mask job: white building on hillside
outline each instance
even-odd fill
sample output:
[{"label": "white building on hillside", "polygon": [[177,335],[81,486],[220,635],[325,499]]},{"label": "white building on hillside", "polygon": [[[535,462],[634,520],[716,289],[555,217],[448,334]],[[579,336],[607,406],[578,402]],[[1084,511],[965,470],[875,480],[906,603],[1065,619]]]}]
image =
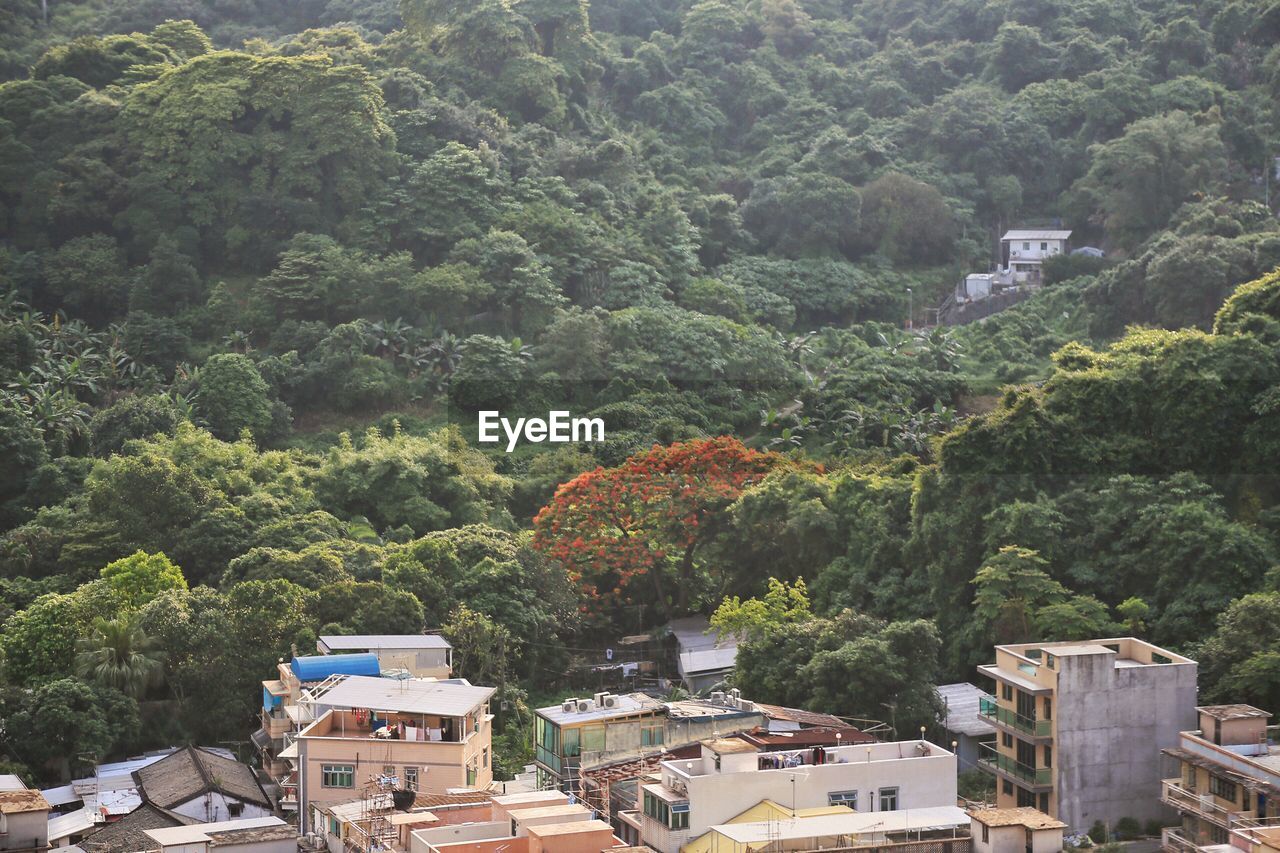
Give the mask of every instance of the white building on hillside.
[{"label": "white building on hillside", "polygon": [[642,785],[642,841],[662,853],[675,853],[691,839],[697,838],[713,827],[727,823],[763,801],[771,801],[795,811],[830,806],[845,806],[857,812],[882,812],[956,805],[956,755],[936,745],[920,740],[776,751],[741,737],[728,737],[704,742],[698,759],[665,761],[661,765],[660,782]]},{"label": "white building on hillside", "polygon": [[1042,279],[1042,264],[1049,258],[1067,253],[1069,239],[1072,232],[1068,230],[1010,230],[1001,238],[1003,267],[1012,271],[1016,282],[1038,284]]}]

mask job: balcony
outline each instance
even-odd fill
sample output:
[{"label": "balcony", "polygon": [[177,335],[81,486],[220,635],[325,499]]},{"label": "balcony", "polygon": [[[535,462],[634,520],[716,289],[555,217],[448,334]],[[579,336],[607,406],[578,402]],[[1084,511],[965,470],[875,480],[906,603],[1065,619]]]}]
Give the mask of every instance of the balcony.
[{"label": "balcony", "polygon": [[980,701],[979,716],[1001,728],[1012,730],[1038,738],[1047,738],[1052,736],[1052,720],[1039,720],[1019,714],[1011,709],[1002,707],[992,700],[983,697]]},{"label": "balcony", "polygon": [[1053,768],[1036,768],[1019,762],[1011,756],[1002,754],[988,744],[980,744],[978,761],[980,766],[987,770],[1023,783],[1027,786],[1049,788],[1053,786]]},{"label": "balcony", "polygon": [[1167,827],[1162,830],[1162,850],[1174,853],[1196,853],[1199,849],[1197,845],[1188,839],[1176,828]]},{"label": "balcony", "polygon": [[1192,813],[1221,827],[1226,827],[1230,818],[1230,812],[1225,808],[1217,804],[1211,795],[1202,795],[1183,787],[1179,779],[1167,779],[1162,781],[1161,801],[1180,811]]},{"label": "balcony", "polygon": [[261,713],[262,728],[272,740],[281,739],[293,726],[292,722],[283,710],[274,710],[270,711],[263,709]]}]

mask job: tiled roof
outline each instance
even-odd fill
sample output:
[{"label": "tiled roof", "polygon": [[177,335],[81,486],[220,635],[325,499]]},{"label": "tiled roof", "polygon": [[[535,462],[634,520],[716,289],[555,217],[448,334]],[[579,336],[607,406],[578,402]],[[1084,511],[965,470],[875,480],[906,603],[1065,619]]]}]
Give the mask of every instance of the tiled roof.
[{"label": "tiled roof", "polygon": [[144,802],[133,811],[116,821],[102,825],[102,828],[85,837],[78,845],[88,853],[129,853],[158,849],[158,844],[146,834],[146,830],[196,824],[195,820]]},{"label": "tiled roof", "polygon": [[250,768],[239,762],[196,747],[186,747],[175,752],[161,760],[134,772],[134,777],[145,800],[161,808],[172,808],[202,794],[215,791],[245,802],[255,803],[270,808],[271,804]]},{"label": "tiled roof", "polygon": [[1030,829],[1056,829],[1065,828],[1066,824],[1032,807],[1020,807],[1016,808],[998,808],[978,809],[969,813],[972,818],[989,827],[1023,826]]},{"label": "tiled roof", "polygon": [[40,791],[29,789],[15,790],[0,791],[0,814],[10,814],[40,811],[48,811],[50,807]]}]

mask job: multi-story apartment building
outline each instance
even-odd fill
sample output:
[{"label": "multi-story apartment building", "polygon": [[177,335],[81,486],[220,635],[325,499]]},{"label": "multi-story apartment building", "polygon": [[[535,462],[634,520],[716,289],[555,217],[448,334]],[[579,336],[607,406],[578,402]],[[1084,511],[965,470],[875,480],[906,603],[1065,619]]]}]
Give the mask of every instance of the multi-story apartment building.
[{"label": "multi-story apartment building", "polygon": [[[1176,765],[1177,775],[1161,782],[1161,800],[1179,812],[1181,826],[1165,829],[1163,841],[1166,850],[1185,851],[1216,845],[1234,844],[1248,851],[1256,844],[1264,844],[1274,835],[1280,841],[1280,726],[1268,726],[1269,713],[1247,704],[1198,707],[1199,729],[1180,733],[1177,745],[1162,750]],[[1236,829],[1257,835],[1246,843],[1237,843],[1231,836]]]},{"label": "multi-story apartment building", "polygon": [[303,833],[311,805],[343,802],[385,786],[442,795],[460,789],[484,789],[492,783],[491,728],[489,701],[495,688],[474,686],[461,679],[444,681],[351,676],[333,680],[310,695],[308,703],[316,719],[298,734],[292,755],[286,754],[293,764],[292,785],[296,793]]},{"label": "multi-story apartment building", "polygon": [[1159,749],[1176,745],[1180,733],[1193,723],[1197,668],[1195,662],[1132,637],[1078,642],[1042,643],[996,646],[996,662],[977,669],[995,682],[994,699],[981,702],[978,715],[997,729],[996,744],[980,752],[979,766],[997,775],[997,807],[1032,806],[1062,821],[1073,831],[1087,831],[1097,820],[1110,825],[1127,816],[1142,822],[1167,815],[1155,794],[1161,779]]},{"label": "multi-story apartment building", "polygon": [[880,812],[956,806],[956,755],[934,744],[921,740],[785,750],[748,736],[723,737],[702,744],[700,758],[662,762],[659,781],[642,785],[641,831],[643,843],[663,853],[674,853],[715,826],[725,824],[766,800],[795,811],[839,805],[857,812]]}]

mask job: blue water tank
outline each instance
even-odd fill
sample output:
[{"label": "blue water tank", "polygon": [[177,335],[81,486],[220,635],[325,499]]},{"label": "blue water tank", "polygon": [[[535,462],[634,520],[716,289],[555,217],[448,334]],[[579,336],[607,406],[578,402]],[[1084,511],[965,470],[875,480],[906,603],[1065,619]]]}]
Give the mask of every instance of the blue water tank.
[{"label": "blue water tank", "polygon": [[376,655],[371,653],[294,657],[291,664],[292,671],[301,682],[312,682],[321,681],[336,674],[370,676],[377,677],[381,675],[380,665]]}]

